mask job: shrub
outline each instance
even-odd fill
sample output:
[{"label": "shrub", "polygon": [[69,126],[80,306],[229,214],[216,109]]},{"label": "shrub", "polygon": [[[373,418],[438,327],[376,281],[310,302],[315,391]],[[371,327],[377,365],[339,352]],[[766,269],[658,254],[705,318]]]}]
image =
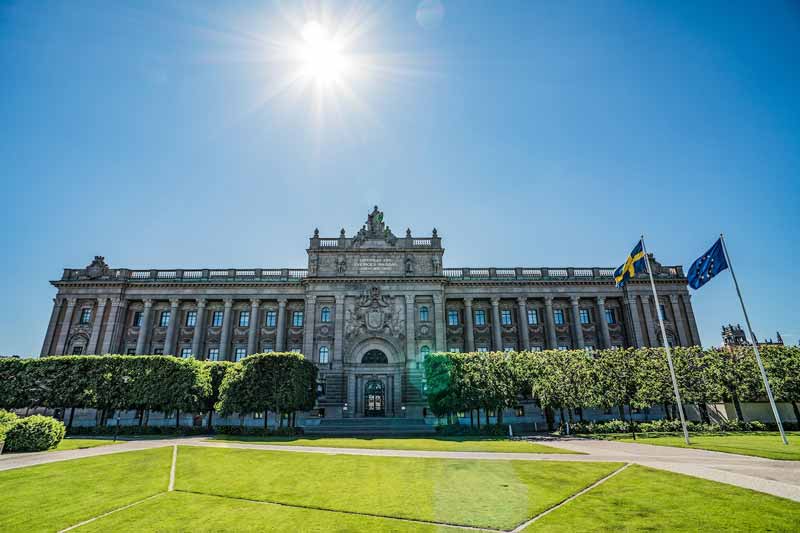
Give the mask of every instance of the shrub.
[{"label": "shrub", "polygon": [[13,412],[7,411],[0,409],[0,428],[6,428],[6,429],[12,425],[17,421],[19,417]]},{"label": "shrub", "polygon": [[749,423],[751,432],[752,431],[767,431],[768,428],[767,425],[760,421],[755,420],[757,421],[752,421]]},{"label": "shrub", "polygon": [[217,434],[236,436],[294,436],[303,434],[303,428],[299,427],[289,427],[291,426],[269,429],[265,429],[261,427],[232,425],[213,426]]},{"label": "shrub", "polygon": [[452,436],[457,435],[471,435],[494,436],[504,436],[508,435],[508,426],[504,424],[493,424],[480,426],[480,429],[466,425],[456,424],[446,424],[436,426],[436,432],[442,435]]},{"label": "shrub", "polygon": [[31,452],[48,450],[58,445],[65,435],[65,426],[60,422],[50,417],[39,415],[33,415],[16,421],[9,429],[6,438],[5,450],[12,452]]},{"label": "shrub", "polygon": [[206,427],[197,426],[182,426],[177,428],[173,425],[147,426],[132,425],[126,425],[117,427],[114,425],[108,425],[104,426],[92,426],[84,427],[73,426],[69,431],[69,436],[110,436],[117,435],[122,436],[149,435],[199,435],[207,433]]}]

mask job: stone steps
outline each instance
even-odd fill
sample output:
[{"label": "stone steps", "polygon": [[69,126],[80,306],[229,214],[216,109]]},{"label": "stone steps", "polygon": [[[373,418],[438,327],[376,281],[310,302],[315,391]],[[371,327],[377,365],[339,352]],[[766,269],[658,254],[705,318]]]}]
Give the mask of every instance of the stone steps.
[{"label": "stone steps", "polygon": [[376,418],[369,418],[322,419],[317,426],[304,427],[304,432],[308,435],[358,436],[420,436],[436,434],[434,427],[425,423],[424,419],[396,418]]}]

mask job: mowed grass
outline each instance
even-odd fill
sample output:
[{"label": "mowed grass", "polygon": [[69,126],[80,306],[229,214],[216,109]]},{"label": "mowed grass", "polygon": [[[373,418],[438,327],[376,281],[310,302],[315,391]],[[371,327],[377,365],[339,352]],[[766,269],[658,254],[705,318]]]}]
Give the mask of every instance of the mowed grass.
[{"label": "mowed grass", "polygon": [[177,492],[170,492],[121,512],[113,514],[77,529],[76,533],[103,533],[107,532],[124,533],[173,532],[211,533],[232,532],[252,533],[270,531],[327,532],[348,531],[411,533],[463,532],[463,529],[427,524],[412,523],[389,519],[310,509],[295,508],[266,503],[237,500],[215,496]]},{"label": "mowed grass", "polygon": [[[800,460],[800,432],[791,432],[787,433],[788,446],[783,444],[778,432],[761,432],[757,433],[732,433],[708,435],[690,435],[691,446],[686,445],[681,435],[638,437],[635,442],[639,444],[647,444],[687,448],[695,448],[721,452],[755,456],[779,460]],[[618,439],[625,442],[634,442],[631,437]]]},{"label": "mowed grass", "polygon": [[110,439],[93,439],[71,438],[65,438],[56,447],[47,451],[60,451],[69,450],[90,448],[109,445],[119,444],[123,442],[119,440],[115,442]]},{"label": "mowed grass", "polygon": [[543,531],[549,532],[602,531],[612,532],[671,531],[744,531],[796,532],[800,523],[800,503],[720,483],[634,465],[628,468],[594,489],[538,520],[524,530],[528,533]]},{"label": "mowed grass", "polygon": [[471,460],[292,453],[244,449],[180,446],[176,474],[176,490],[372,515],[396,517],[465,525],[510,529],[608,474],[622,465],[618,463]]},{"label": "mowed grass", "polygon": [[66,461],[0,472],[0,531],[29,533],[59,530],[129,503],[166,490],[168,483],[172,452],[172,447],[166,447],[136,452],[125,452],[90,458]]},{"label": "mowed grass", "polygon": [[505,438],[475,437],[455,436],[451,437],[409,438],[370,438],[364,437],[358,438],[316,437],[265,437],[216,435],[209,440],[235,441],[276,445],[370,449],[415,450],[422,451],[492,452],[519,453],[541,453],[566,454],[579,453],[544,445],[531,441],[513,440]]}]

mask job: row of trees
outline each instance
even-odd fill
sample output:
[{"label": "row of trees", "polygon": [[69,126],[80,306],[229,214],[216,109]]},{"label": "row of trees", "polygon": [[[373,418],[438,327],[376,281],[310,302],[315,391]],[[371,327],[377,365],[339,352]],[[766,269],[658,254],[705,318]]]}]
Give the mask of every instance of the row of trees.
[{"label": "row of trees", "polygon": [[[434,353],[424,361],[429,405],[436,416],[449,417],[458,412],[483,412],[498,411],[498,423],[502,423],[502,409],[516,406],[522,398],[532,396],[545,410],[549,420],[554,409],[563,417],[583,416],[582,410],[587,407],[618,408],[621,420],[625,418],[624,405],[630,409],[663,405],[669,417],[677,416],[671,380],[663,348],[608,350],[598,352],[572,351],[454,353]],[[765,392],[752,350],[744,347],[729,351],[695,347],[673,349],[673,359],[682,399],[685,403],[696,404],[704,422],[710,422],[706,404],[723,401],[733,402],[738,420],[743,420],[741,402],[765,399]],[[792,402],[796,418],[800,421],[800,347],[765,347],[762,354],[774,394],[779,401]]]},{"label": "row of trees", "polygon": [[[39,407],[52,408],[68,408],[67,426],[71,427],[76,408],[94,408],[98,410],[100,425],[105,425],[107,414],[114,410],[137,410],[140,424],[146,426],[149,413],[155,411],[175,413],[176,427],[180,422],[180,412],[211,412],[221,409],[226,415],[271,409],[284,413],[313,408],[313,396],[310,403],[304,395],[286,393],[285,389],[306,388],[313,394],[316,380],[316,368],[310,363],[298,364],[298,354],[272,353],[248,357],[242,363],[197,361],[166,356],[64,356],[35,359],[0,359],[0,407],[20,409]],[[255,372],[251,368],[269,367],[272,372]],[[261,403],[259,394],[271,399]],[[312,373],[306,366],[315,368]]]}]

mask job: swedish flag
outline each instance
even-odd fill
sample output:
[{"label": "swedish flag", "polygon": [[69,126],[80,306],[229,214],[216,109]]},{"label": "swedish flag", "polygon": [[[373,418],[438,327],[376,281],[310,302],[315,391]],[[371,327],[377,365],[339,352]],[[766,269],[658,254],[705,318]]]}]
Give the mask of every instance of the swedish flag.
[{"label": "swedish flag", "polygon": [[623,265],[616,269],[614,273],[614,279],[617,287],[623,287],[628,280],[635,277],[635,273],[646,272],[646,264],[642,241],[640,240],[631,252]]}]

